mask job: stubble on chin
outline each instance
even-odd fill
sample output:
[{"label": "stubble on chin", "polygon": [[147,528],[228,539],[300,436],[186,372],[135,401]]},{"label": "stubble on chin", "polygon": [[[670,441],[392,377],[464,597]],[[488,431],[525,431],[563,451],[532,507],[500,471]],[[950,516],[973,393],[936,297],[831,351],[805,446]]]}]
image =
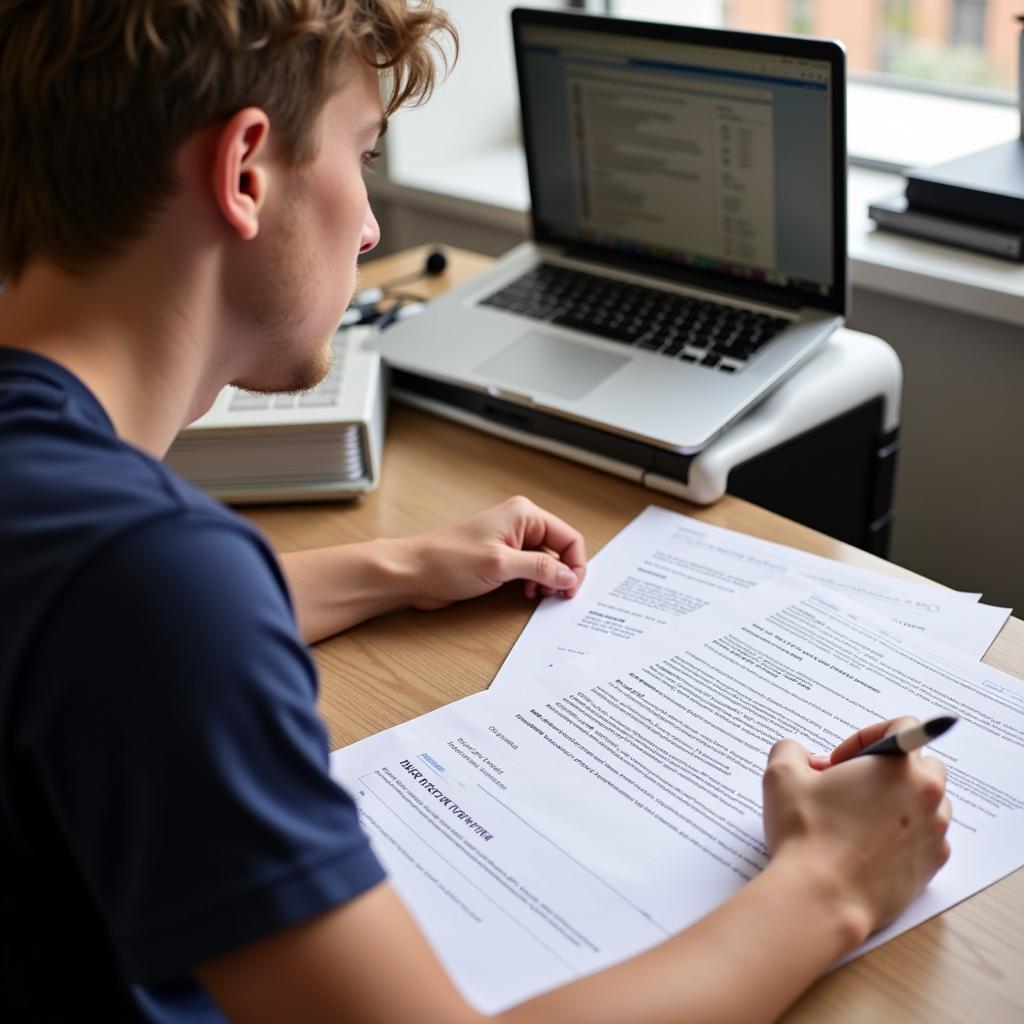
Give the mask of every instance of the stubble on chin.
[{"label": "stubble on chin", "polygon": [[[329,375],[334,359],[333,339],[328,339],[319,350],[304,361],[291,361],[282,365],[267,365],[258,377],[239,379],[233,385],[247,391],[260,394],[283,394],[304,392],[315,388]],[[287,351],[288,345],[282,345],[281,350]]]},{"label": "stubble on chin", "polygon": [[307,391],[317,386],[325,380],[331,369],[334,359],[334,352],[333,339],[328,339],[314,357],[307,363],[296,366],[289,386],[281,390],[289,392],[296,392]]}]

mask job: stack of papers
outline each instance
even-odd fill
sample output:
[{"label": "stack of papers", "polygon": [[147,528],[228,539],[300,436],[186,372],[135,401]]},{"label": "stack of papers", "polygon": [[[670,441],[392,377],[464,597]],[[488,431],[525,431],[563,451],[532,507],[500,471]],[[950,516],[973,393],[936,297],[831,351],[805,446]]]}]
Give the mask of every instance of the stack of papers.
[{"label": "stack of papers", "polygon": [[836,595],[851,598],[887,618],[899,631],[933,639],[980,661],[1010,614],[1010,610],[978,604],[981,597],[883,575],[704,523],[652,505],[611,540],[589,564],[586,583],[573,601],[548,600],[540,606],[491,685],[499,688],[514,674],[529,673],[590,652],[608,653],[627,641],[707,607],[714,607],[780,576],[799,574]]},{"label": "stack of papers", "polygon": [[814,752],[826,752],[862,724],[899,715],[958,714],[960,724],[929,748],[946,763],[953,810],[952,859],[896,923],[861,946],[860,953],[938,913],[1024,864],[1018,837],[1024,824],[1024,691],[1019,681],[976,662],[1009,613],[977,605],[977,597],[889,579],[649,509],[592,561],[586,585],[574,601],[549,600],[538,610],[491,689],[334,753],[331,772],[356,798],[364,827],[393,882],[461,991],[481,1012],[492,1013],[641,952],[701,918],[763,869],[768,859],[761,823],[761,776],[769,747],[781,736],[793,736]]}]

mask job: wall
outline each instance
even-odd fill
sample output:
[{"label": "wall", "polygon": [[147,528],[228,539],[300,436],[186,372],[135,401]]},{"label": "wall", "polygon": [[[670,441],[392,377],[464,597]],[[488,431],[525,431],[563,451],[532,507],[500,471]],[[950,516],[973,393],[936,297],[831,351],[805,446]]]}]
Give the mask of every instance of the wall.
[{"label": "wall", "polygon": [[381,197],[370,192],[373,209],[381,228],[381,241],[372,256],[382,256],[424,243],[444,243],[497,257],[528,237],[528,220],[526,215],[509,214],[507,227],[495,226],[493,209],[475,216],[473,204],[460,200],[446,204],[442,197],[431,196],[421,204]]},{"label": "wall", "polygon": [[[397,112],[395,122],[401,129],[388,134],[386,149],[388,173],[393,180],[401,180],[424,165],[434,164],[515,140],[518,130],[518,97],[510,84],[515,82],[514,55],[509,11],[517,5],[516,0],[445,0],[441,5],[457,27],[460,39],[459,56],[450,73],[438,86],[430,102],[421,107]],[[530,7],[563,7],[561,0],[531,0]]]},{"label": "wall", "polygon": [[901,461],[898,476],[891,560],[958,589],[984,592],[986,602],[1024,609],[1024,329],[856,289],[850,326],[884,337],[896,349],[904,364]]}]

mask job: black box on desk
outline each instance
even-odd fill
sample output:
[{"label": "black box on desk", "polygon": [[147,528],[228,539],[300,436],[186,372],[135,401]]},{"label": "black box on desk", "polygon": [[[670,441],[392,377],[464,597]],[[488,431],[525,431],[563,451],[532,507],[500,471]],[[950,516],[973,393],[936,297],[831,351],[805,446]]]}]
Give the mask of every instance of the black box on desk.
[{"label": "black box on desk", "polygon": [[844,541],[883,556],[888,552],[899,428],[902,367],[894,351],[878,338],[841,329],[781,387],[696,456],[673,453],[544,412],[535,411],[471,389],[400,371],[393,371],[393,394],[396,399],[498,436],[601,469],[698,504],[711,504],[728,492]]},{"label": "black box on desk", "polygon": [[1007,142],[928,168],[915,169],[907,172],[905,193],[908,204],[913,209],[929,211],[954,218],[997,225],[1010,229],[1024,229],[1024,139],[1013,139]]}]

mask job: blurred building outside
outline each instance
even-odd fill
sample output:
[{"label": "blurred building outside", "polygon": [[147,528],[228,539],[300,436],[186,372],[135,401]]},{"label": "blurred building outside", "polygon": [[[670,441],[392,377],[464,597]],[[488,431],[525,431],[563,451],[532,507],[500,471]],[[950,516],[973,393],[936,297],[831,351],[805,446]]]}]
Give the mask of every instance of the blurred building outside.
[{"label": "blurred building outside", "polygon": [[606,10],[617,15],[776,33],[788,33],[840,39],[846,47],[851,75],[892,76],[909,85],[915,82],[924,85],[997,92],[1011,95],[1016,93],[1019,28],[1015,16],[1024,13],[1024,0],[606,0]]}]

